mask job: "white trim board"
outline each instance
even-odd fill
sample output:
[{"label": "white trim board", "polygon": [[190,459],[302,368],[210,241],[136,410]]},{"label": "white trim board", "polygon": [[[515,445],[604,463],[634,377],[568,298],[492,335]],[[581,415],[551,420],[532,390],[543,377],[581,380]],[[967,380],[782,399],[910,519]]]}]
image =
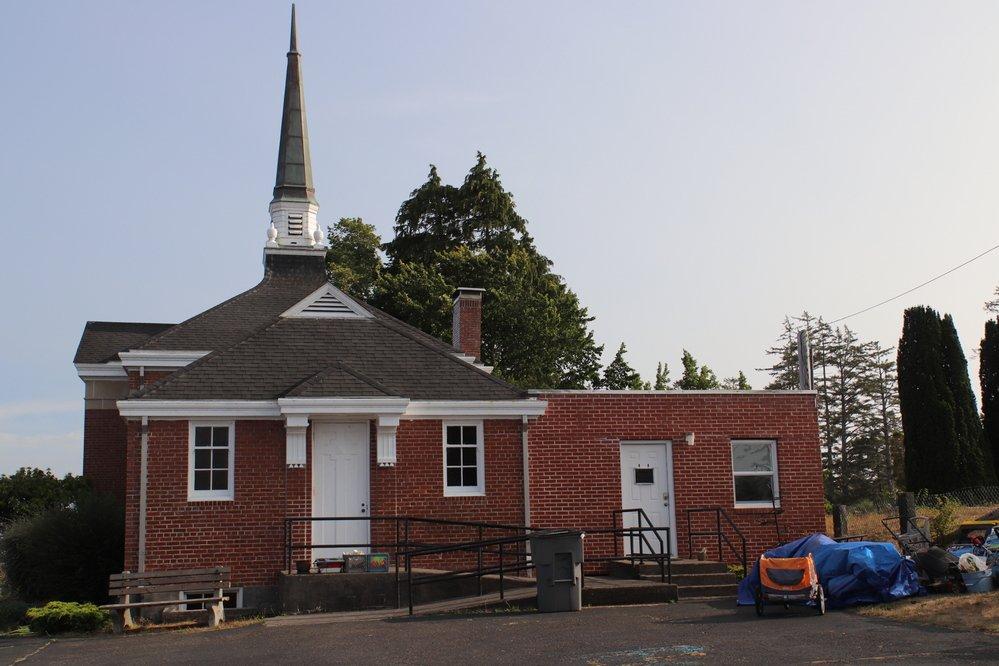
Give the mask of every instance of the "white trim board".
[{"label": "white trim board", "polygon": [[283,398],[276,400],[159,400],[144,399],[120,400],[116,403],[121,415],[126,418],[138,418],[144,416],[156,419],[212,418],[275,419],[291,415],[307,417],[354,415],[389,415],[404,419],[518,419],[522,417],[535,418],[541,416],[547,408],[547,401],[534,399],[495,401],[412,401],[406,398]]},{"label": "white trim board", "polygon": [[74,365],[81,380],[120,379],[127,378],[127,373],[120,362],[110,362],[106,363],[75,363]]},{"label": "white trim board", "polygon": [[177,368],[184,367],[198,360],[212,351],[188,350],[138,350],[120,351],[119,356],[124,367],[167,368]]},{"label": "white trim board", "polygon": [[720,389],[704,390],[687,390],[673,389],[660,391],[652,390],[620,390],[598,389],[529,389],[528,394],[533,395],[577,395],[596,396],[643,395],[682,396],[751,396],[755,395],[764,396],[791,395],[817,395],[817,390],[769,390],[763,389],[741,390]]}]

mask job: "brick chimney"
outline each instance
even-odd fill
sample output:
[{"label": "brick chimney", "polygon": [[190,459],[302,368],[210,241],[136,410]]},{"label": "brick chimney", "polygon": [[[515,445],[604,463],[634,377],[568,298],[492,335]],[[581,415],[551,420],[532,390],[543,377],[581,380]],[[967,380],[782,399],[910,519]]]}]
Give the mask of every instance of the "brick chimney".
[{"label": "brick chimney", "polygon": [[481,331],[482,297],[485,290],[481,288],[460,287],[455,291],[453,305],[453,319],[452,336],[454,348],[458,350],[465,355],[480,359],[481,353]]}]

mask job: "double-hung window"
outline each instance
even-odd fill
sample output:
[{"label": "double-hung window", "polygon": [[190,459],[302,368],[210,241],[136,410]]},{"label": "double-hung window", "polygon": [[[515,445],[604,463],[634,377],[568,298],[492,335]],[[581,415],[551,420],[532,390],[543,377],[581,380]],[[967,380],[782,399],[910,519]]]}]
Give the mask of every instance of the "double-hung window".
[{"label": "double-hung window", "polygon": [[234,494],[234,422],[191,422],[189,430],[189,472],[188,501],[219,500],[233,500]]},{"label": "double-hung window", "polygon": [[483,427],[481,422],[445,422],[443,429],[444,484],[444,496],[485,495],[485,488],[483,442]]},{"label": "double-hung window", "polygon": [[779,506],[779,495],[776,448],[776,442],[772,440],[734,440],[730,443],[732,447],[732,466],[734,481],[735,507],[770,507],[775,504]]}]

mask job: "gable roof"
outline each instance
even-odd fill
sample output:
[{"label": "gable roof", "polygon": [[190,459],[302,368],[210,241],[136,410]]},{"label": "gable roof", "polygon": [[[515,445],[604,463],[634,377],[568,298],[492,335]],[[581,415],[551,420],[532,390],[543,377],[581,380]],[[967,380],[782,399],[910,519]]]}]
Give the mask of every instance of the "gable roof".
[{"label": "gable roof", "polygon": [[74,363],[104,363],[116,359],[118,353],[141,345],[152,337],[174,326],[173,324],[124,322],[87,321],[74,358]]}]

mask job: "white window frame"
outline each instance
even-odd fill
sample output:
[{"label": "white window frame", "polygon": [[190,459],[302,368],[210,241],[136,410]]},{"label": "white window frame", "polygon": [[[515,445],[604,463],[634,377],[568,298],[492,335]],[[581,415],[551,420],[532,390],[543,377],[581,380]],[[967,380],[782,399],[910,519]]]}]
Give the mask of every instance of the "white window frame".
[{"label": "white window frame", "polygon": [[[445,497],[478,496],[485,496],[486,492],[485,473],[484,439],[484,425],[482,420],[465,420],[461,421],[442,421],[442,475],[443,493]],[[471,425],[477,428],[476,460],[478,485],[474,487],[463,486],[459,487],[449,487],[447,481],[447,428],[456,426],[466,427]]]},{"label": "white window frame", "polygon": [[[189,421],[188,461],[188,502],[207,501],[234,501],[234,473],[236,460],[235,455],[235,421]],[[228,460],[228,490],[195,490],[194,486],[195,454],[195,431],[196,427],[228,427],[228,447],[229,451]]]},{"label": "white window frame", "polygon": [[[733,504],[735,508],[765,508],[780,507],[779,474],[777,451],[777,441],[773,439],[730,439],[730,460],[732,479]],[[768,444],[773,468],[769,473],[749,471],[736,471],[734,463],[734,447],[738,444]],[[765,476],[771,476],[774,501],[739,501],[736,496],[735,479],[741,476]]]}]

